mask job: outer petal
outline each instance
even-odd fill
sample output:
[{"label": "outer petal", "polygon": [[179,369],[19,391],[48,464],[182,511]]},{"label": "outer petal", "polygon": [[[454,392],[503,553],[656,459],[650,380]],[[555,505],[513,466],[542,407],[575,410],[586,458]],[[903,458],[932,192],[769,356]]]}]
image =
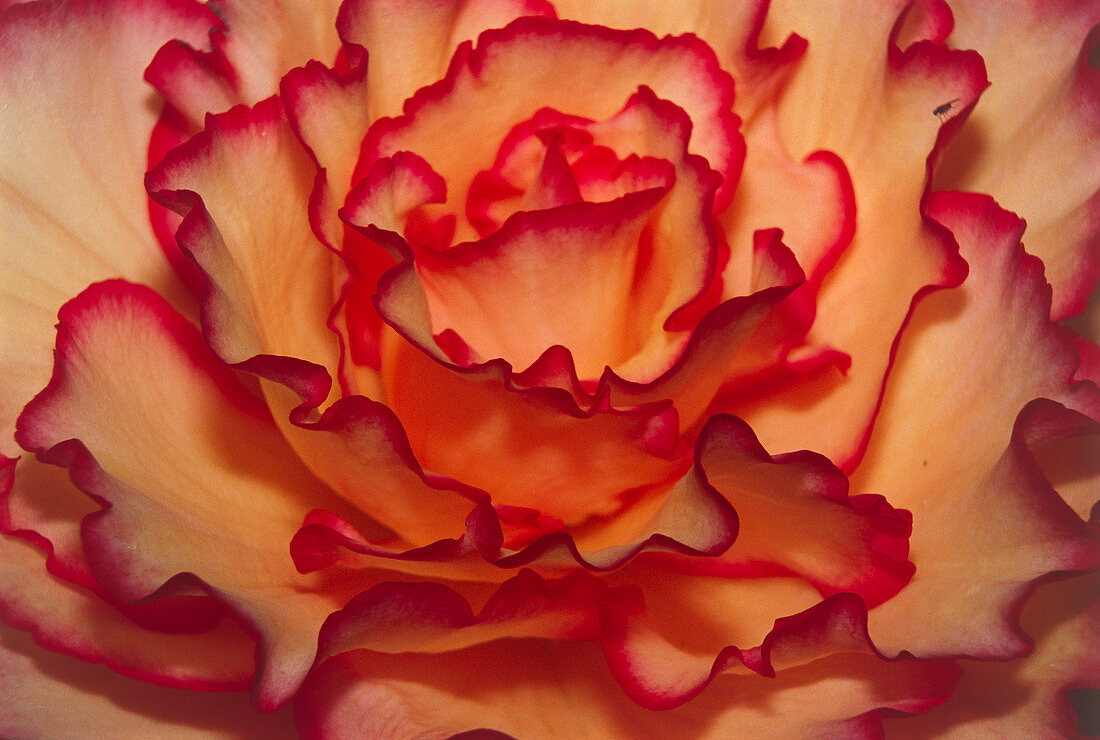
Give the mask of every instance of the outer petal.
[{"label": "outer petal", "polygon": [[[867,637],[865,608],[859,597],[841,593],[803,612],[776,620],[772,629],[758,647],[744,650],[732,645],[723,648],[716,656],[699,656],[682,648],[683,639],[668,640],[651,629],[642,616],[643,606],[623,598],[605,607],[604,648],[612,671],[630,697],[649,709],[670,709],[681,705],[697,695],[725,671],[744,673],[746,668],[768,678],[781,678],[784,671],[826,659],[859,654],[885,662]],[[956,673],[947,661],[932,661],[917,671],[930,677],[936,674],[943,683],[939,697],[912,698],[907,711],[919,711],[939,703],[949,692]],[[896,665],[899,679],[907,672],[905,663],[911,660],[908,656]],[[812,713],[800,720],[812,724],[815,719]]]},{"label": "outer petal", "polygon": [[0,614],[8,624],[31,631],[39,644],[93,663],[104,663],[121,674],[167,686],[206,690],[247,689],[254,671],[253,659],[254,641],[233,621],[223,620],[215,629],[195,634],[167,634],[140,627],[87,589],[66,583],[45,572],[43,558],[27,543],[5,536],[0,542]]},{"label": "outer petal", "polygon": [[82,0],[65,2],[19,4],[0,13],[0,45],[5,50],[0,77],[0,217],[0,325],[5,333],[0,358],[4,389],[0,397],[0,452],[14,453],[10,435],[20,409],[49,378],[51,329],[59,306],[91,282],[117,276],[149,283],[182,306],[187,301],[161,253],[147,220],[146,197],[139,180],[146,167],[146,150],[159,107],[141,78],[142,69],[159,45],[176,36],[200,44],[216,19],[197,3],[182,0],[130,0],[107,4]]},{"label": "outer petal", "polygon": [[343,509],[340,503],[296,461],[262,407],[208,351],[199,334],[151,291],[117,281],[94,285],[62,310],[54,378],[20,416],[19,442],[45,460],[70,467],[74,482],[105,507],[84,520],[82,532],[88,562],[95,577],[119,599],[134,601],[151,596],[173,579],[168,589],[193,581],[227,604],[260,636],[258,695],[262,706],[275,706],[292,692],[313,658],[315,631],[341,595],[319,591],[318,584],[297,574],[285,549],[305,512],[316,507]]},{"label": "outer petal", "polygon": [[1028,221],[1027,249],[1042,259],[1054,291],[1051,316],[1056,320],[1082,312],[1100,277],[1100,142],[1100,71],[1095,60],[1100,44],[1100,7],[1090,2],[1017,0],[990,5],[983,2],[951,2],[956,24],[949,39],[953,46],[979,50],[995,83],[944,153],[943,164],[936,173],[935,188],[990,193],[1002,205]]},{"label": "outer petal", "polygon": [[953,230],[971,267],[971,277],[962,287],[930,297],[918,310],[902,342],[877,429],[865,460],[852,478],[857,490],[877,491],[914,513],[911,555],[919,574],[903,592],[871,614],[872,636],[883,649],[1005,657],[1026,649],[1010,622],[1012,605],[1024,595],[1032,580],[1051,571],[1091,567],[1099,553],[1078,516],[1052,491],[1028,450],[1073,432],[1083,418],[1050,401],[1027,402],[1041,395],[1095,416],[1099,404],[1095,385],[1071,383],[1078,357],[1068,334],[1049,322],[1050,289],[1042,278],[1042,263],[1024,252],[1018,241],[1023,224],[982,196],[946,193],[933,197],[932,214]]},{"label": "outer petal", "polygon": [[[1066,692],[1083,687],[1093,687],[1093,698],[1100,665],[1094,648],[1100,641],[1100,607],[1096,600],[1100,585],[1093,573],[1040,586],[1025,605],[1021,617],[1022,626],[1035,639],[1035,650],[1025,658],[1009,661],[961,661],[964,674],[953,696],[942,705],[926,715],[887,724],[887,730],[906,738],[941,738],[955,740],[1014,736],[1047,739],[1095,735],[1096,723],[1084,724],[1073,714]],[[1095,717],[1094,702],[1089,709]]]},{"label": "outer petal", "polygon": [[73,484],[64,470],[41,462],[28,455],[10,462],[11,488],[6,491],[0,511],[0,528],[6,534],[11,534],[31,542],[47,553],[49,571],[75,584],[94,589],[99,585],[88,569],[80,539],[80,524],[84,517],[100,508]]},{"label": "outer petal", "polygon": [[927,41],[915,43],[902,52],[892,42],[891,33],[904,2],[867,2],[846,4],[773,2],[765,29],[765,38],[785,37],[792,29],[809,39],[810,48],[778,100],[779,139],[796,161],[817,150],[831,150],[843,160],[851,176],[858,221],[852,243],[821,284],[816,321],[808,339],[812,344],[829,346],[851,355],[851,369],[843,379],[831,367],[777,392],[767,392],[727,408],[746,419],[770,450],[810,448],[823,453],[848,471],[858,462],[877,409],[897,335],[909,315],[914,300],[936,286],[956,285],[966,273],[948,234],[922,217],[922,204],[927,187],[926,162],[938,139],[941,122],[933,112],[947,100],[958,99],[953,110],[969,107],[987,83],[980,58],[973,52],[952,52]]},{"label": "outer petal", "polygon": [[[918,711],[941,701],[956,676],[949,666],[909,661],[891,664],[869,654],[839,654],[781,672],[773,680],[754,675],[720,675],[699,697],[679,708],[658,712],[642,708],[626,697],[608,670],[599,668],[604,659],[597,646],[585,644],[512,639],[441,655],[421,656],[388,656],[356,651],[329,660],[313,674],[296,706],[299,729],[306,738],[361,737],[363,733],[396,738],[443,738],[483,727],[515,737],[628,738],[645,737],[707,738],[747,737],[772,738],[857,735],[877,732],[879,707]],[[499,737],[484,731],[479,737]]]},{"label": "outer petal", "polygon": [[357,596],[327,620],[319,637],[318,665],[333,656],[359,649],[391,654],[411,653],[435,655],[498,639],[532,637],[563,640],[592,640],[600,637],[598,601],[602,595],[601,584],[588,574],[575,573],[562,579],[548,581],[524,569],[495,590],[478,614],[474,614],[467,600],[451,588],[435,583],[383,583]]},{"label": "outer petal", "polygon": [[34,740],[38,738],[89,737],[107,738],[148,737],[195,740],[274,740],[295,737],[288,710],[264,715],[249,706],[243,693],[212,694],[165,688],[121,676],[104,668],[50,652],[35,645],[28,634],[0,625],[0,734],[13,740]]}]

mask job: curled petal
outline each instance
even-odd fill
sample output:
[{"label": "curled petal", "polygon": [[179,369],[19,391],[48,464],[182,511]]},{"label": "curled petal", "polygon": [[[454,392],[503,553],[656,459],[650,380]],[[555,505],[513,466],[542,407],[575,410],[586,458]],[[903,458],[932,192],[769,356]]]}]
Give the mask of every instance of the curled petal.
[{"label": "curled petal", "polygon": [[209,117],[205,131],[168,155],[146,178],[152,196],[185,216],[176,237],[208,277],[208,290],[204,300],[204,329],[213,349],[227,363],[240,363],[259,354],[292,356],[332,369],[336,363],[335,338],[324,328],[332,303],[332,255],[316,239],[308,224],[308,202],[316,168],[289,127],[281,102],[272,98],[253,109],[237,108],[226,114]]},{"label": "curled petal", "polygon": [[503,358],[518,368],[528,368],[550,345],[568,346],[581,378],[596,377],[606,364],[616,365],[628,359],[637,349],[629,334],[633,306],[630,298],[639,259],[639,242],[650,211],[665,194],[664,189],[652,189],[604,203],[579,203],[531,213],[517,214],[490,238],[435,254],[426,251],[417,261],[418,272],[433,307],[433,327],[439,333],[451,328],[486,358]]},{"label": "curled petal", "polygon": [[867,610],[859,598],[850,594],[839,594],[801,613],[777,620],[761,645],[749,649],[727,646],[715,656],[693,655],[672,644],[647,625],[642,604],[623,599],[610,603],[604,608],[605,629],[604,648],[611,670],[633,700],[650,709],[669,709],[680,706],[702,692],[722,673],[733,671],[744,675],[746,669],[768,678],[782,678],[784,672],[824,659],[850,658],[858,654],[864,666],[877,661],[886,675],[895,667],[899,675],[922,674],[941,683],[938,692],[930,696],[909,697],[891,708],[911,712],[923,711],[944,701],[959,672],[948,661],[932,661],[922,665],[908,658],[892,664],[878,652],[867,635]]},{"label": "curled petal", "polygon": [[183,113],[194,130],[201,130],[206,113],[222,113],[234,105],[253,105],[279,92],[279,81],[287,71],[315,59],[331,64],[340,48],[335,22],[339,0],[221,0],[217,5],[218,21],[210,33],[213,51],[205,51],[196,44],[175,40],[159,50],[146,72],[146,77],[175,109]]},{"label": "curled petal", "polygon": [[[738,521],[734,510],[706,481],[698,469],[685,475],[656,506],[642,506],[605,526],[594,526],[577,535],[561,529],[560,525],[535,535],[527,545],[505,547],[502,525],[505,515],[494,510],[486,501],[479,504],[467,520],[465,533],[458,539],[440,540],[420,548],[402,551],[373,544],[346,522],[328,512],[311,512],[290,547],[299,569],[305,573],[334,563],[341,549],[391,561],[386,567],[401,568],[400,563],[446,562],[459,564],[468,578],[500,579],[500,575],[469,567],[483,560],[503,569],[529,566],[554,572],[581,567],[594,571],[613,571],[643,552],[661,551],[694,556],[717,556],[726,550],[737,535]],[[424,568],[413,568],[412,572],[424,572]]]},{"label": "curled petal", "polygon": [[[1095,598],[1100,588],[1095,572],[1040,586],[1023,607],[1021,622],[1035,642],[1034,651],[1024,657],[1008,661],[960,661],[963,675],[952,697],[928,714],[897,722],[887,721],[887,729],[897,729],[912,738],[960,738],[1023,735],[1034,737],[1082,737],[1092,735],[1096,725],[1085,719],[1096,705],[1088,700],[1095,695],[1096,676],[1100,673],[1100,664],[1092,647],[1100,640],[1100,609]],[[1090,687],[1076,717],[1069,698],[1072,691]]]},{"label": "curled petal", "polygon": [[73,481],[104,508],[84,518],[81,537],[91,574],[118,600],[137,601],[191,584],[223,602],[260,636],[258,698],[261,706],[275,707],[290,695],[313,659],[315,631],[340,596],[297,574],[285,549],[306,510],[331,507],[354,516],[296,461],[260,403],[211,355],[196,331],[151,290],[116,281],[94,285],[62,309],[54,377],[20,416],[18,441],[45,461],[70,468]]},{"label": "curled petal", "polygon": [[7,624],[31,631],[38,644],[92,663],[104,663],[120,674],[166,686],[202,690],[241,690],[249,688],[254,672],[254,641],[234,621],[222,620],[212,629],[197,633],[169,634],[142,627],[87,589],[65,582],[46,572],[42,557],[26,543],[6,536],[0,539],[0,615]]},{"label": "curled petal", "polygon": [[[423,157],[446,180],[450,194],[464,197],[477,173],[491,168],[496,150],[486,146],[473,151],[464,143],[473,140],[501,142],[513,127],[544,107],[598,121],[612,117],[643,83],[659,98],[672,101],[686,110],[693,124],[691,151],[702,155],[725,179],[716,201],[717,207],[728,201],[728,192],[735,184],[743,156],[743,142],[736,130],[736,119],[728,110],[733,98],[732,83],[704,44],[691,37],[658,39],[644,30],[626,32],[538,18],[521,18],[503,29],[484,33],[475,49],[467,44],[460,46],[443,81],[421,90],[407,102],[404,115],[376,123],[363,147],[364,165],[399,151],[412,151]],[[537,67],[528,63],[533,53],[543,58]],[[459,230],[460,241],[474,237]]]},{"label": "curled petal", "polygon": [[[387,525],[399,525],[404,535],[421,542],[423,525],[434,533],[452,533],[451,526],[462,521],[471,504],[461,496],[432,493],[400,455],[404,434],[388,410],[363,398],[350,399],[313,424],[306,422],[310,410],[329,398],[340,355],[336,336],[325,327],[334,303],[333,271],[335,256],[318,241],[308,222],[316,167],[291,130],[280,102],[272,98],[251,109],[239,108],[209,119],[207,130],[170,154],[147,178],[151,193],[186,214],[177,237],[207,275],[208,287],[203,306],[205,337],[222,360],[265,378],[263,389],[277,423],[297,452],[324,480]],[[413,490],[420,490],[437,502],[447,500],[446,509],[430,521],[415,514]]]},{"label": "curled petal", "polygon": [[319,635],[318,665],[333,656],[354,650],[370,650],[377,653],[443,653],[498,639],[533,637],[564,640],[598,640],[600,629],[598,602],[602,595],[600,584],[590,576],[578,573],[550,582],[527,570],[522,570],[495,590],[481,611],[475,615],[466,599],[453,589],[434,583],[382,583],[355,597],[342,609],[328,618]]},{"label": "curled petal", "polygon": [[378,654],[361,651],[346,653],[326,661],[310,678],[296,707],[298,727],[305,737],[357,737],[367,732],[399,738],[444,737],[475,730],[474,737],[530,737],[625,738],[669,736],[695,738],[751,737],[776,738],[881,733],[880,710],[922,711],[940,702],[950,691],[958,674],[948,662],[886,661],[864,649],[828,655],[828,636],[814,631],[812,622],[789,628],[791,643],[803,637],[826,653],[818,660],[782,670],[772,680],[756,675],[719,674],[705,691],[684,706],[657,712],[641,707],[625,695],[609,670],[604,669],[599,647],[591,643],[529,640],[498,641],[449,653],[427,656]]},{"label": "curled petal", "polygon": [[792,453],[773,458],[760,446],[749,427],[734,417],[713,416],[700,435],[695,458],[712,486],[730,502],[742,522],[738,539],[721,558],[717,570],[729,565],[731,570],[775,567],[801,575],[827,594],[842,592],[858,593],[871,607],[895,595],[911,578],[914,566],[906,560],[912,520],[908,512],[895,510],[879,496],[848,497],[848,480],[827,460],[811,452]]},{"label": "curled petal", "polygon": [[740,2],[721,0],[700,4],[690,0],[677,0],[654,4],[645,0],[623,0],[613,3],[595,3],[582,0],[558,0],[554,4],[561,17],[618,28],[645,28],[660,36],[692,33],[707,43],[715,52],[724,69],[728,70],[737,82],[737,94],[734,110],[745,122],[751,122],[757,111],[766,105],[776,86],[780,84],[805,49],[805,40],[793,34],[777,48],[759,48],[759,40],[769,3],[763,0]]}]

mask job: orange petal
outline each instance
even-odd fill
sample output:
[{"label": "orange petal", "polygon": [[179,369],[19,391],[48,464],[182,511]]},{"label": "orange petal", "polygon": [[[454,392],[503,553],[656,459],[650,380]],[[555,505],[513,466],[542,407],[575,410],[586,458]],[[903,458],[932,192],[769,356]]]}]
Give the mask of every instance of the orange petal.
[{"label": "orange petal", "polygon": [[262,706],[273,707],[288,697],[312,662],[317,628],[342,596],[319,590],[319,583],[296,573],[286,548],[307,510],[323,507],[355,516],[298,463],[262,406],[208,350],[200,335],[151,290],[116,281],[94,285],[62,309],[54,378],[20,416],[19,442],[48,462],[69,467],[78,486],[105,507],[83,520],[82,537],[90,570],[109,592],[126,602],[145,599],[167,585],[194,583],[227,605],[261,636],[257,695]]},{"label": "orange petal", "polygon": [[[410,98],[402,116],[377,122],[364,145],[364,166],[400,151],[411,151],[425,159],[446,181],[449,198],[464,199],[476,174],[492,167],[498,142],[503,142],[509,131],[543,107],[601,122],[613,116],[642,84],[649,86],[659,99],[669,100],[686,110],[693,124],[690,151],[705,156],[711,167],[727,177],[723,189],[733,188],[743,155],[743,145],[736,131],[736,118],[728,110],[733,98],[732,81],[720,68],[710,49],[693,37],[659,39],[644,31],[623,32],[540,18],[524,18],[482,36],[476,49],[467,44],[459,46],[446,77]],[[460,222],[457,237],[460,242],[477,236]],[[464,203],[452,200],[451,212],[462,212]],[[534,53],[543,59],[538,66],[528,63]],[[469,147],[470,141],[491,142],[490,146]]]},{"label": "orange petal", "polygon": [[[1091,737],[1095,735],[1096,723],[1084,724],[1073,712],[1066,694],[1082,687],[1095,687],[1100,668],[1095,648],[1100,640],[1100,608],[1096,600],[1100,585],[1094,573],[1040,586],[1024,606],[1021,616],[1022,625],[1035,642],[1035,650],[1025,657],[1009,661],[959,661],[964,673],[953,696],[928,714],[898,722],[888,721],[886,727],[908,738],[945,738],[949,740],[984,737]],[[1096,698],[1094,689],[1084,694],[1086,707],[1095,718],[1095,703],[1088,704],[1088,698]]]},{"label": "orange petal", "polygon": [[488,492],[496,503],[534,508],[573,524],[593,515],[615,513],[623,504],[623,495],[633,488],[666,482],[683,470],[667,446],[671,422],[668,406],[643,406],[630,411],[581,411],[569,393],[558,389],[517,389],[503,363],[491,363],[465,371],[446,367],[394,334],[390,351],[385,352],[386,400],[403,422],[416,457],[426,469],[454,478]]},{"label": "orange petal", "polygon": [[46,572],[42,556],[26,543],[7,536],[0,538],[0,612],[7,624],[31,631],[38,644],[92,663],[104,663],[121,674],[166,686],[203,690],[243,690],[249,686],[254,672],[253,654],[256,645],[249,635],[231,620],[223,619],[213,629],[195,633],[168,634],[139,626],[88,590],[65,582]]},{"label": "orange petal", "polygon": [[809,448],[823,453],[847,471],[858,462],[878,404],[897,334],[906,321],[914,301],[935,286],[956,285],[966,273],[949,236],[922,216],[922,202],[927,189],[926,166],[936,147],[941,122],[934,112],[947,100],[960,99],[952,105],[965,110],[987,84],[980,58],[973,52],[954,52],[923,40],[902,51],[892,44],[891,32],[904,2],[854,3],[838,7],[790,2],[773,2],[765,26],[765,38],[785,37],[792,30],[809,39],[809,49],[778,98],[778,117],[780,141],[796,161],[815,151],[828,150],[840,157],[848,169],[854,190],[857,227],[851,243],[822,283],[810,344],[829,346],[851,355],[851,369],[843,379],[831,371],[803,377],[794,385],[727,408],[747,419],[768,449],[785,450]]},{"label": "orange petal", "polygon": [[[918,570],[910,586],[871,614],[872,636],[889,653],[904,649],[922,655],[942,653],[1006,657],[1025,649],[1010,620],[1011,610],[1034,579],[1054,570],[1086,567],[1098,553],[1083,531],[1084,524],[1050,487],[1031,457],[1030,447],[1076,432],[1082,417],[1049,400],[1029,402],[1043,396],[1096,417],[1100,410],[1096,387],[1072,382],[1078,354],[1068,334],[1049,322],[1050,289],[1042,277],[1042,264],[1019,246],[1022,223],[984,196],[944,193],[932,197],[931,213],[953,231],[972,270],[963,286],[928,297],[919,307],[902,339],[868,454],[852,478],[856,490],[882,493],[894,504],[911,510],[914,518],[910,555]],[[926,413],[932,402],[938,412]]]},{"label": "orange petal", "polygon": [[146,73],[147,78],[165,97],[172,106],[186,116],[194,129],[201,129],[206,114],[222,112],[237,104],[252,105],[278,92],[281,78],[290,70],[313,59],[332,64],[340,47],[335,21],[341,0],[222,0],[215,5],[221,22],[211,33],[212,52],[204,52],[198,45],[174,41],[159,51]]},{"label": "orange petal", "polygon": [[426,654],[444,653],[503,638],[537,637],[562,640],[597,639],[600,634],[598,601],[601,594],[600,584],[591,576],[579,572],[558,580],[547,580],[528,570],[523,570],[496,589],[476,616],[467,600],[454,590],[437,583],[382,583],[356,596],[343,609],[328,617],[319,637],[319,664],[334,655],[361,649],[393,654],[407,653]]},{"label": "orange petal", "polygon": [[1100,10],[1095,3],[1037,3],[1024,0],[990,4],[971,0],[951,3],[956,21],[949,40],[953,46],[979,50],[994,83],[945,152],[934,182],[936,189],[986,192],[1027,221],[1027,250],[1042,259],[1054,291],[1051,317],[1057,320],[1082,312],[1100,277],[1100,147],[1095,134],[1100,123],[1100,73],[1094,60],[1100,47]]},{"label": "orange petal", "polygon": [[[148,222],[145,193],[140,184],[150,135],[160,110],[141,78],[142,69],[159,46],[174,36],[201,43],[216,19],[198,3],[146,0],[106,6],[84,0],[67,2],[23,4],[6,9],[0,19],[0,45],[5,49],[0,69],[0,185],[0,321],[5,333],[0,371],[5,387],[0,399],[0,453],[15,453],[10,435],[20,409],[49,378],[51,333],[59,306],[91,282],[117,276],[153,285],[178,306],[188,306],[188,299],[162,255]],[[97,58],[94,74],[88,63]]]},{"label": "orange petal", "polygon": [[258,737],[290,740],[294,735],[289,709],[268,715],[251,708],[244,693],[207,693],[165,688],[121,676],[108,669],[51,652],[35,645],[28,634],[0,625],[0,734],[8,738],[77,737],[150,737],[186,740],[211,740],[229,737]]},{"label": "orange petal", "polygon": [[738,96],[733,110],[747,123],[751,123],[757,111],[767,100],[805,48],[805,41],[794,34],[785,40],[781,48],[759,48],[758,42],[769,3],[762,0],[737,1],[731,0],[717,0],[701,4],[694,0],[668,0],[658,3],[641,0],[619,0],[613,3],[601,3],[588,0],[557,0],[554,4],[560,17],[615,28],[644,28],[659,36],[692,33],[705,41],[715,52],[723,68],[731,73],[736,81]]},{"label": "orange petal", "polygon": [[877,496],[848,497],[848,481],[828,460],[808,451],[772,457],[763,449],[747,425],[734,417],[716,416],[710,418],[699,439],[696,458],[711,485],[732,504],[741,524],[737,539],[714,568],[720,572],[728,566],[732,572],[776,569],[801,575],[828,595],[844,591],[859,594],[871,607],[895,595],[911,577],[914,568],[907,560],[911,520],[908,512],[898,511]]},{"label": "orange petal", "polygon": [[529,15],[554,16],[554,9],[544,0],[489,0],[430,2],[426,0],[348,0],[340,10],[338,27],[345,44],[369,52],[369,93],[367,103],[374,118],[399,115],[404,102],[419,89],[443,78],[455,49],[463,42],[475,40],[484,30],[503,27],[516,18]]},{"label": "orange petal", "polygon": [[206,131],[173,151],[146,178],[153,197],[185,216],[176,237],[207,275],[211,285],[204,300],[204,328],[213,349],[228,363],[240,363],[260,354],[291,356],[335,371],[337,353],[336,338],[325,328],[334,300],[331,277],[333,256],[315,237],[308,222],[309,198],[316,172],[315,165],[293,134],[279,100],[269,100],[252,109],[240,108],[208,119]]},{"label": "orange petal", "polygon": [[943,700],[957,676],[949,664],[906,661],[890,663],[865,652],[839,653],[780,671],[774,680],[755,675],[720,675],[695,699],[677,708],[657,712],[640,707],[625,696],[605,664],[600,649],[593,644],[530,640],[500,641],[439,655],[384,655],[363,651],[346,653],[326,661],[311,677],[295,707],[299,728],[318,737],[347,738],[371,734],[402,738],[449,735],[482,728],[518,737],[634,738],[650,737],[726,738],[731,737],[783,738],[872,733],[882,730],[877,709],[921,711]]}]

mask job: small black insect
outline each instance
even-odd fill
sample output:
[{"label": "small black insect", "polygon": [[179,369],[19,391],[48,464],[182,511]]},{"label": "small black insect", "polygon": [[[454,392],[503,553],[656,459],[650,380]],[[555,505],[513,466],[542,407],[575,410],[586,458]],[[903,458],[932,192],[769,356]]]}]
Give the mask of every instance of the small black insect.
[{"label": "small black insect", "polygon": [[947,121],[947,115],[956,103],[960,102],[959,97],[942,104],[933,109],[932,113],[942,121]]}]

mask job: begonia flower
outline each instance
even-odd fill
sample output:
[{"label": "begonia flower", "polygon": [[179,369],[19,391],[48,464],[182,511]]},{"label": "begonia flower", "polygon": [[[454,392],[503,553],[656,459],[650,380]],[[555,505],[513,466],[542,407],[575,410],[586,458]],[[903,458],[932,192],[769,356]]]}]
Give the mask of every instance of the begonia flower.
[{"label": "begonia flower", "polygon": [[1088,710],[1100,691],[1096,570],[1100,565],[1100,331],[1090,301],[1100,279],[1100,4],[1089,0],[855,0],[809,3],[792,0],[217,0],[8,0],[0,4],[0,729],[3,737],[525,738],[1058,737],[1099,732]]}]

